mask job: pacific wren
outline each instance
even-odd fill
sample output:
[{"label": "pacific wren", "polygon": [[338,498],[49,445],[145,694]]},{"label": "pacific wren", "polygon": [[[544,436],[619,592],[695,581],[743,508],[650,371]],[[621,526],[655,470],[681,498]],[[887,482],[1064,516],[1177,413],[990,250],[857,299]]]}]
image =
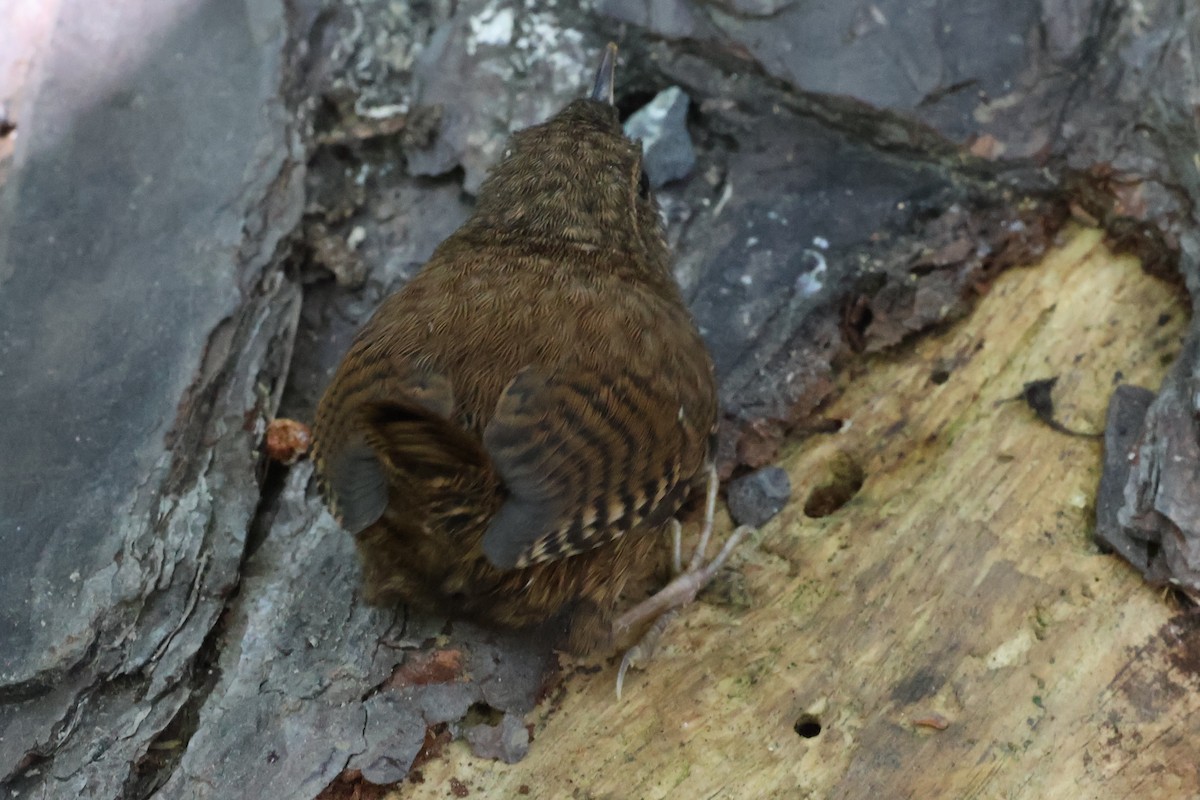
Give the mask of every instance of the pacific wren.
[{"label": "pacific wren", "polygon": [[699,551],[688,574],[618,621],[615,604],[630,574],[644,571],[662,534],[694,486],[709,478],[709,521],[716,487],[711,466],[718,408],[713,364],[673,279],[657,206],[643,172],[640,145],[624,137],[613,101],[615,46],[607,47],[591,98],[574,101],[548,121],[516,133],[481,188],[473,216],[437,248],[429,262],[401,291],[388,297],[358,335],[319,404],[314,432],[314,457],[330,509],[355,538],[363,567],[366,599],[374,604],[408,603],[516,628],[568,614],[568,649],[583,654],[614,642],[614,625],[620,632],[691,599],[732,548],[703,569]]}]

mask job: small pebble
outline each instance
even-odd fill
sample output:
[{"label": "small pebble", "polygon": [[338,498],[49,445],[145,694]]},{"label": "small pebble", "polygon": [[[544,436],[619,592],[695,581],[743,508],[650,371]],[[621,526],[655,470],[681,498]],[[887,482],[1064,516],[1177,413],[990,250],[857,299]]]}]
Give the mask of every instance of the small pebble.
[{"label": "small pebble", "polygon": [[268,424],[265,435],[265,450],[269,459],[287,465],[293,464],[308,452],[311,445],[311,432],[308,426],[295,420],[277,417]]},{"label": "small pebble", "polygon": [[757,470],[730,483],[728,489],[728,505],[730,513],[736,524],[758,527],[774,517],[787,503],[791,493],[791,485],[787,472],[779,467],[772,466]]},{"label": "small pebble", "polygon": [[648,104],[629,117],[624,126],[625,135],[642,141],[644,157],[643,165],[652,188],[656,189],[671,181],[684,178],[692,171],[696,160],[694,147],[687,129],[686,121],[689,98],[679,87],[670,87],[660,93]]}]

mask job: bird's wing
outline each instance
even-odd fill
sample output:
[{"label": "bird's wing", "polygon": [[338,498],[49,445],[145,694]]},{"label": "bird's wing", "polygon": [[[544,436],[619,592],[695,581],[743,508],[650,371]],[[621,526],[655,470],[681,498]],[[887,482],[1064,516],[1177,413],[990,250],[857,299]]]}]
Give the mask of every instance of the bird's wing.
[{"label": "bird's wing", "polygon": [[[322,488],[333,514],[350,533],[358,533],[378,521],[389,504],[389,473],[401,472],[413,477],[416,473],[450,469],[476,453],[464,454],[460,451],[470,448],[470,442],[447,421],[455,402],[452,386],[446,377],[430,370],[415,370],[400,377],[392,375],[385,381],[375,374],[363,382],[362,391],[348,391],[332,401],[336,410],[318,416],[316,460]],[[386,385],[386,391],[379,391],[381,382]]]},{"label": "bird's wing", "polygon": [[677,511],[704,459],[714,411],[707,401],[692,410],[682,404],[674,381],[643,375],[615,365],[604,374],[562,370],[552,377],[531,368],[523,369],[504,390],[483,435],[484,446],[510,494],[483,536],[483,552],[496,567],[512,568],[566,557],[601,545],[638,526],[662,524]]},{"label": "bird's wing", "polygon": [[384,513],[388,500],[386,477],[372,448],[363,434],[356,434],[341,443],[317,462],[320,486],[332,514],[344,528],[353,534],[357,534],[376,522]]}]

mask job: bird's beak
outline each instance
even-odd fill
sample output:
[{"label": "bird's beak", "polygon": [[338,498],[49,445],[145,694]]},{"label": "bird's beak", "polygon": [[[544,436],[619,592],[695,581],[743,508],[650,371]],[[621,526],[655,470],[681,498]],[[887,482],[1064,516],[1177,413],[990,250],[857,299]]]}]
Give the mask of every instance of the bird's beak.
[{"label": "bird's beak", "polygon": [[606,46],[603,57],[597,71],[593,90],[591,96],[592,100],[604,102],[610,105],[614,103],[615,68],[618,47],[615,43],[610,42]]}]

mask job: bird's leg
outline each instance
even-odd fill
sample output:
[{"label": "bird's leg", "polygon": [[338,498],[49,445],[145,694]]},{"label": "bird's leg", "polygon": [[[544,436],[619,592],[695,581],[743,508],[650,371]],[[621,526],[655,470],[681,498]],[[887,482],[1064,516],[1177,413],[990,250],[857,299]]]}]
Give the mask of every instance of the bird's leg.
[{"label": "bird's leg", "polygon": [[613,627],[614,641],[619,641],[624,634],[649,620],[655,621],[636,644],[625,652],[617,676],[617,697],[621,696],[624,677],[630,667],[640,665],[650,658],[659,639],[681,607],[694,600],[699,591],[705,587],[722,567],[738,544],[752,528],[748,526],[738,527],[730,536],[715,558],[704,565],[704,559],[714,526],[716,500],[719,483],[714,465],[710,470],[708,481],[704,523],[699,540],[685,571],[681,569],[681,527],[677,520],[672,520],[674,578],[665,587],[618,618]]},{"label": "bird's leg", "polygon": [[673,518],[669,521],[672,529],[672,578],[683,572],[681,551],[682,553],[682,526],[678,519]]}]

